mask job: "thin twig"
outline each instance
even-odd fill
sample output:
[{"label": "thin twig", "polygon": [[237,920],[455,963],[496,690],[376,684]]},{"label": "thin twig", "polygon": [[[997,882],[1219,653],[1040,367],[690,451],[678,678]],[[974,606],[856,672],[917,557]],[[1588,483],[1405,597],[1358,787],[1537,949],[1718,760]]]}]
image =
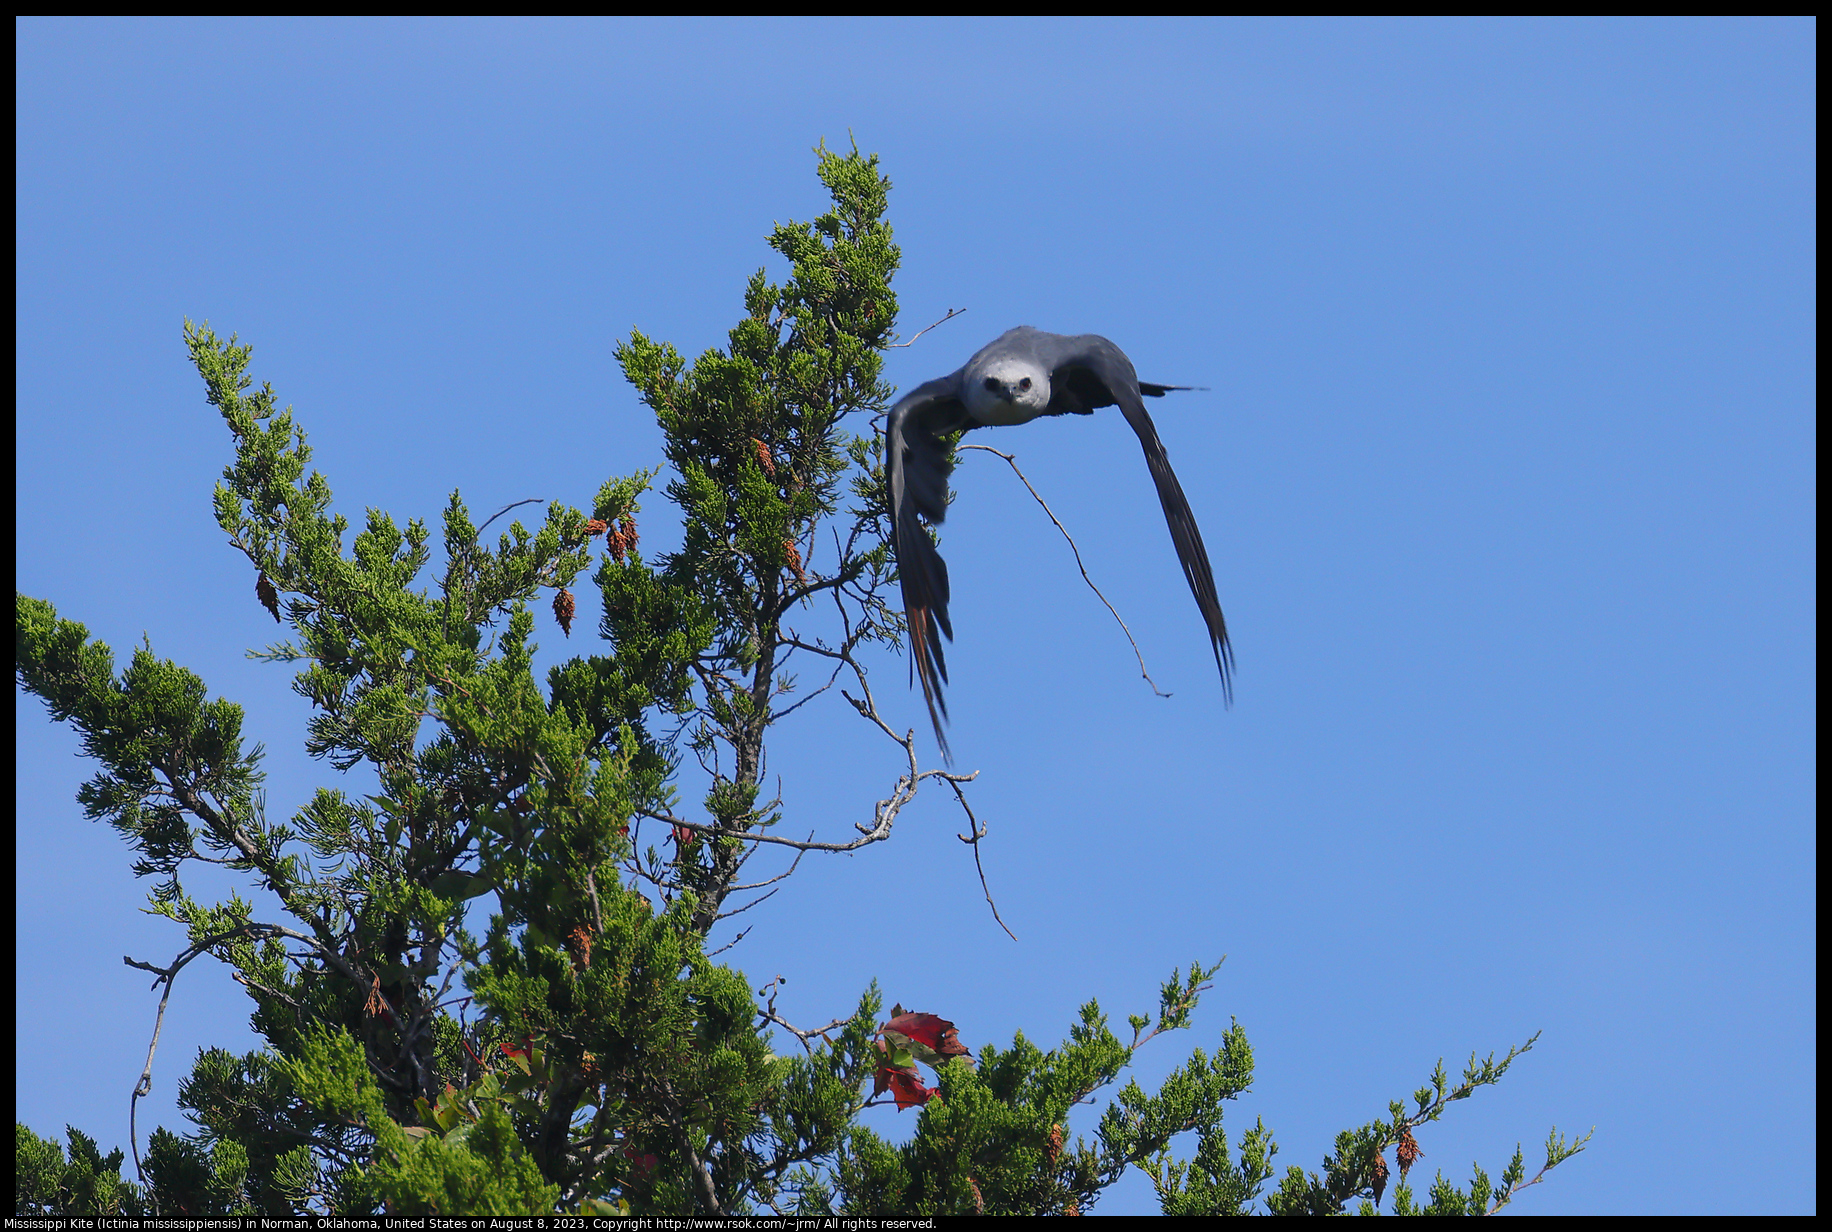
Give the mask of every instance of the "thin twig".
[{"label": "thin twig", "polygon": [[[708,959],[734,947],[744,939],[752,929],[741,930],[730,942],[707,954]],[[719,919],[726,918],[722,914]],[[734,912],[726,914],[737,914]]]},{"label": "thin twig", "polygon": [[506,505],[479,527],[475,534],[480,537],[483,531],[495,520],[510,510],[521,505],[540,502],[542,498],[526,498],[526,499]]},{"label": "thin twig", "polygon": [[[715,923],[748,910],[771,897],[780,890],[780,886],[776,889],[773,889],[762,895],[757,899],[741,907],[728,912],[724,912],[715,916]],[[723,948],[729,948],[729,944],[728,946]],[[731,944],[737,943],[735,941]]]},{"label": "thin twig", "polygon": [[[1167,1008],[1161,1008],[1158,1024],[1149,1031],[1142,1034],[1139,1028],[1135,1028],[1130,1050],[1135,1052],[1152,1039],[1170,1029],[1178,1028],[1165,1026],[1167,1019],[1172,1019],[1178,1013],[1186,1010],[1193,1006],[1200,995],[1212,989],[1212,983],[1204,983],[1199,986],[1186,991],[1178,1002]],[[1227,958],[1224,954],[1222,962]]]},{"label": "thin twig", "polygon": [[[739,892],[763,888],[785,879],[794,873],[805,851],[798,851],[789,869],[778,875],[757,883],[740,884],[729,887],[729,892]],[[813,838],[813,830],[808,838]]]},{"label": "thin twig", "polygon": [[[359,988],[370,989],[375,979],[373,975],[363,971],[333,949],[313,937],[281,925],[251,922],[212,936],[190,947],[167,969],[124,956],[124,964],[154,973],[160,977],[153,986],[165,981],[169,990],[177,971],[216,944],[241,936],[253,940],[292,939],[307,947],[310,955],[288,955],[296,959],[307,956],[315,957],[333,967]],[[387,1018],[399,1020],[394,1008],[381,994],[375,993]],[[150,1082],[150,1074],[143,1079]]]},{"label": "thin twig", "polygon": [[1559,1159],[1553,1159],[1549,1150],[1546,1162],[1532,1178],[1497,1195],[1495,1204],[1486,1213],[1492,1216],[1511,1202],[1522,1190],[1542,1182],[1549,1171],[1566,1160],[1583,1151],[1595,1132],[1593,1127],[1591,1133],[1585,1135],[1564,1151]]},{"label": "thin twig", "polygon": [[761,1019],[783,1027],[796,1037],[811,1055],[813,1050],[808,1040],[818,1037],[830,1043],[827,1034],[851,1021],[851,1017],[837,1018],[822,1028],[803,1030],[777,1015],[775,1011],[776,999],[781,986],[786,983],[786,977],[779,974],[767,985],[757,990],[758,997],[768,996],[765,1007],[759,1011]]},{"label": "thin twig", "polygon": [[839,1018],[821,1028],[803,1031],[770,1011],[760,1011],[760,1017],[785,1029],[796,1036],[808,1052],[812,1053],[813,1049],[808,1040],[818,1037],[830,1043],[827,1039],[827,1033],[850,1022],[851,1018]]},{"label": "thin twig", "polygon": [[267,995],[283,1002],[297,1012],[301,1012],[299,1002],[284,993],[248,978],[239,972],[232,972],[232,979],[253,991]]},{"label": "thin twig", "polygon": [[[818,689],[785,708],[772,714],[772,718],[776,720],[784,718],[810,701],[824,693],[833,686],[845,664],[838,664],[834,669],[828,681]],[[827,653],[790,638],[785,640],[791,647],[812,650],[818,653]]]},{"label": "thin twig", "polygon": [[946,315],[911,337],[908,341],[888,345],[883,349],[895,349],[910,346],[924,334],[956,316],[965,312],[966,308],[949,308]]},{"label": "thin twig", "polygon": [[[130,1097],[130,1145],[133,1151],[137,1174],[143,1187],[147,1184],[137,1145],[137,1101],[152,1090],[152,1072],[155,1054],[163,1026],[163,1021],[177,973],[192,960],[206,952],[213,944],[238,936],[250,936],[256,939],[273,936],[278,928],[258,924],[241,926],[210,937],[188,948],[169,967],[163,968],[124,956],[123,961],[127,965],[155,973],[159,978],[155,980],[154,987],[163,982],[166,986],[160,1002],[143,1072]],[[155,1197],[154,1214],[158,1214]]]},{"label": "thin twig", "polygon": [[780,639],[780,644],[785,645],[821,656],[840,660],[840,670],[849,665],[846,661],[847,652],[834,650],[818,643],[803,642],[795,631],[791,630]]},{"label": "thin twig", "polygon": [[1126,624],[1089,575],[1072,537],[1018,466],[1013,456],[992,447],[981,445],[960,445],[958,450],[981,450],[992,453],[1006,461],[1024,484],[1068,543],[1084,579],[1119,624],[1135,652],[1143,677],[1156,695],[1169,699],[1171,694],[1160,690],[1150,676],[1136,642]]},{"label": "thin twig", "polygon": [[130,1143],[133,1153],[137,1176],[143,1189],[151,1195],[153,1213],[156,1217],[160,1214],[156,1192],[147,1183],[137,1144],[137,1101],[144,1094],[150,1093],[153,1060],[163,1023],[163,1019],[171,991],[171,984],[169,980],[157,1011],[155,1027],[149,1045],[149,1052],[143,1072],[130,1097]]},{"label": "thin twig", "polygon": [[960,840],[971,846],[985,897],[996,922],[1015,943],[1018,939],[1001,918],[989,889],[980,856],[979,841],[986,833],[985,827],[980,826],[958,783],[950,782],[949,786],[953,789],[961,806],[969,818],[971,836],[957,835]]},{"label": "thin twig", "polygon": [[721,838],[747,842],[776,844],[802,851],[848,852],[889,838],[891,826],[900,810],[915,795],[915,787],[921,780],[932,778],[953,782],[968,782],[977,777],[977,772],[965,775],[933,769],[918,772],[913,778],[909,775],[900,776],[891,798],[877,802],[874,826],[854,823],[863,837],[843,843],[825,843],[792,840],[774,836],[735,830],[715,825],[687,821],[672,814],[649,809],[638,809],[638,814],[661,822]]}]

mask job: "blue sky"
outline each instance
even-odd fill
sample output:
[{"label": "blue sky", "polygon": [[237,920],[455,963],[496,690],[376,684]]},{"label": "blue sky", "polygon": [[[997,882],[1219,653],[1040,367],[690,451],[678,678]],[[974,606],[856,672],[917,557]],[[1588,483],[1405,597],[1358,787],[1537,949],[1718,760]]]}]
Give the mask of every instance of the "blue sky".
[{"label": "blue sky", "polygon": [[[185,316],[254,344],[253,374],[294,406],[346,516],[373,506],[434,521],[454,486],[483,514],[528,496],[586,506],[601,480],[659,460],[659,436],[610,354],[634,326],[697,355],[730,328],[771,226],[824,208],[810,147],[856,140],[890,175],[904,332],[966,309],[886,364],[902,387],[946,372],[1012,324],[1111,336],[1149,381],[1209,386],[1152,407],[1206,537],[1241,668],[1228,711],[1135,441],[1115,412],[984,434],[1019,458],[1130,625],[1167,700],[1155,697],[1055,531],[996,458],[968,455],[944,541],[955,584],[951,741],[987,824],[986,871],[1016,944],[990,921],[953,804],[925,790],[887,846],[805,865],[726,956],[803,1023],[845,1014],[872,977],[890,1000],[951,1017],[967,1043],[1058,1040],[1090,996],[1116,1019],[1150,1008],[1173,966],[1228,956],[1190,1031],[1148,1045],[1139,1072],[1159,1077],[1238,1018],[1256,1048],[1257,1082],[1229,1119],[1275,1129],[1283,1165],[1317,1167],[1336,1131],[1371,1119],[1446,1062],[1544,1035],[1510,1075],[1423,1134],[1424,1164],[1461,1181],[1560,1130],[1597,1132],[1591,1148],[1517,1203],[1524,1213],[1802,1213],[1815,1209],[1814,471],[1815,25],[1807,21],[300,22],[29,20],[16,24],[17,582],[125,653],[142,638],[248,709],[247,733],[268,746],[270,810],[285,814],[335,775],[299,752],[306,714],[284,671],[243,657],[278,636],[209,510],[229,442],[183,352]],[[69,1123],[120,1146],[157,1001],[120,955],[164,963],[183,946],[174,926],[145,916],[124,846],[77,810],[77,739],[17,700],[17,1116],[43,1134]],[[800,711],[774,747],[791,827],[848,835],[897,774],[897,750],[838,702]],[[172,1096],[199,1045],[253,1046],[243,1001],[221,967],[195,963],[178,981],[142,1126],[181,1126]],[[873,684],[898,724],[923,724],[901,660],[882,657]],[[1138,1176],[1112,1191],[1101,1214],[1156,1209]],[[645,548],[667,547],[673,522],[658,498],[644,509]],[[569,643],[543,625],[545,660],[591,651],[590,619]]]}]

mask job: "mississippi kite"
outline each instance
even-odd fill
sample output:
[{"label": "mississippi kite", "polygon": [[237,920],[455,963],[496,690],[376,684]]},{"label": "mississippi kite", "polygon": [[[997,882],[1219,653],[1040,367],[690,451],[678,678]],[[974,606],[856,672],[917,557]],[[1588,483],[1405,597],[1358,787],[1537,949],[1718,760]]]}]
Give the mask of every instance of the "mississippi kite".
[{"label": "mississippi kite", "polygon": [[1140,383],[1128,357],[1111,341],[1096,335],[1062,336],[1021,325],[990,342],[953,374],[923,383],[900,398],[890,411],[885,433],[894,543],[913,659],[943,756],[950,756],[942,725],[948,713],[942,691],[947,675],[940,637],[952,639],[947,569],[918,516],[934,525],[944,521],[951,457],[947,435],[982,426],[1022,424],[1040,416],[1089,413],[1116,403],[1139,438],[1185,575],[1206,624],[1225,696],[1231,704],[1233,657],[1207,554],[1192,512],[1141,398],[1188,387]]}]

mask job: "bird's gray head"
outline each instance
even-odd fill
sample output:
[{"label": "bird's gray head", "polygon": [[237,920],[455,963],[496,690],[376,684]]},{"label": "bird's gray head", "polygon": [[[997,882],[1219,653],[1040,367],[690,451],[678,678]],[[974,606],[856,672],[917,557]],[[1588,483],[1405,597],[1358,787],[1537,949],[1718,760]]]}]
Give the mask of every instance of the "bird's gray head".
[{"label": "bird's gray head", "polygon": [[967,373],[963,395],[969,414],[979,423],[1002,425],[1025,423],[1043,413],[1049,404],[1051,395],[1049,373],[1034,362],[1013,356],[1001,356],[975,367]]}]

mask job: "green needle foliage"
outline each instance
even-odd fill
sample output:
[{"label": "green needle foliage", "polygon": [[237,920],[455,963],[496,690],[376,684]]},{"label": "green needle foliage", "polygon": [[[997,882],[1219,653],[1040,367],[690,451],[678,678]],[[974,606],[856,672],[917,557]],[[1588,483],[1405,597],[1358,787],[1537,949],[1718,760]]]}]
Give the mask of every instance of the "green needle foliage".
[{"label": "green needle foliage", "polygon": [[[1111,1094],[1092,1141],[1069,1136],[1069,1110],[1102,1097],[1154,1036],[1187,1028],[1216,967],[1193,966],[1164,986],[1155,1020],[1136,1016],[1123,1043],[1092,1002],[1055,1049],[1018,1039],[970,1058],[938,1018],[882,1013],[876,985],[829,1027],[800,1031],[776,1016],[773,998],[704,950],[710,929],[755,900],[740,874],[758,850],[844,851],[890,840],[897,813],[925,782],[966,780],[919,766],[916,745],[879,716],[859,650],[901,644],[875,415],[893,394],[878,378],[899,310],[889,283],[899,263],[877,159],[819,149],[817,170],[833,208],[769,236],[789,278],[751,277],[727,346],[692,361],[637,332],[616,349],[625,372],[662,427],[682,548],[645,558],[636,517],[659,469],[607,480],[586,511],[554,503],[533,529],[516,520],[491,543],[455,492],[438,531],[372,509],[353,535],[290,410],[249,376],[250,348],[186,322],[189,354],[235,448],[214,496],[217,522],[252,567],[255,597],[290,634],[254,657],[289,667],[311,714],[305,750],[336,773],[284,819],[268,815],[260,746],[246,742],[241,709],[144,644],[126,662],[43,599],[17,597],[16,673],[99,767],[77,794],[88,817],[113,825],[185,943],[167,964],[138,961],[167,995],[191,960],[208,954],[246,989],[263,1047],[244,1056],[202,1051],[178,1090],[191,1132],[154,1131],[123,1181],[124,1157],[69,1129],[69,1151],[18,1126],[19,1215],[730,1214],[758,1211],[870,1215],[1086,1212],[1130,1166],[1144,1169],[1168,1213],[1326,1213],[1382,1201],[1390,1147],[1402,1172],[1392,1209],[1433,1213],[1498,1208],[1528,1181],[1518,1155],[1496,1184],[1480,1171],[1465,1190],[1439,1179],[1422,1209],[1403,1179],[1418,1153],[1411,1132],[1502,1073],[1524,1047],[1418,1092],[1416,1109],[1341,1135],[1319,1175],[1294,1168],[1271,1193],[1273,1137],[1258,1123],[1230,1143],[1222,1109],[1252,1083],[1252,1052],[1238,1023],[1149,1093],[1134,1080]],[[901,752],[892,793],[843,841],[796,843],[775,835],[783,808],[764,792],[765,741],[775,722],[831,690]],[[600,648],[534,676],[537,610],[571,636],[575,586],[588,569],[601,598]],[[183,873],[193,860],[224,866],[274,896],[280,913],[266,920],[240,894],[210,905],[187,894]],[[863,1108],[892,1102],[913,1112],[908,1140],[893,1143],[859,1123]],[[336,777],[362,766],[376,791],[354,794]],[[1583,1148],[1553,1136],[1546,1168]],[[490,910],[481,937],[466,928],[473,905]],[[798,696],[799,665],[825,681]]]},{"label": "green needle foliage", "polygon": [[73,1127],[68,1127],[70,1146],[68,1159],[58,1142],[40,1139],[22,1124],[16,1126],[16,1216],[71,1216],[75,1217],[136,1216],[144,1214],[139,1190],[119,1176],[124,1156],[119,1148],[103,1158],[94,1141]]}]

